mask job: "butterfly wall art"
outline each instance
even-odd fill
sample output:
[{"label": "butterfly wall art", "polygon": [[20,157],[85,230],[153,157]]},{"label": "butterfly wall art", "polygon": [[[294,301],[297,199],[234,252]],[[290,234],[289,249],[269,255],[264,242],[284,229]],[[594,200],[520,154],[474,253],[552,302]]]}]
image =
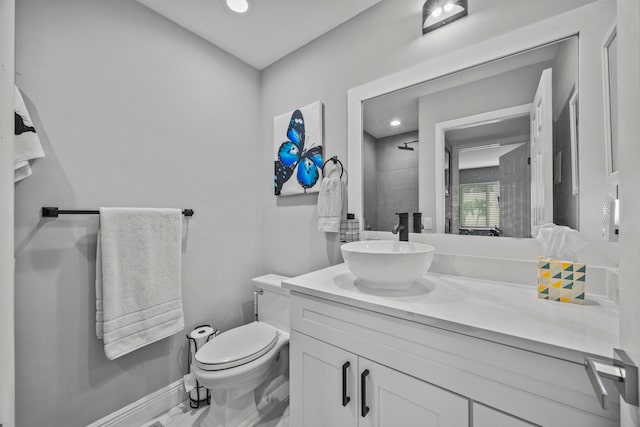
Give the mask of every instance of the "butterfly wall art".
[{"label": "butterfly wall art", "polygon": [[275,151],[274,172],[274,194],[280,196],[313,193],[318,192],[322,178],[323,150],[323,117],[322,104],[319,100],[309,105],[274,118],[274,147]]}]

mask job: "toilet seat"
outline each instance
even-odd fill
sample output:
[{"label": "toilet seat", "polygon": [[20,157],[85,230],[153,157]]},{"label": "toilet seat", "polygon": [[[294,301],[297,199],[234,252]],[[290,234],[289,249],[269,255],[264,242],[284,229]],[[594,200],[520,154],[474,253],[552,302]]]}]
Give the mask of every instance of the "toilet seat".
[{"label": "toilet seat", "polygon": [[246,364],[259,358],[270,351],[278,343],[279,330],[260,322],[254,322],[230,330],[221,334],[205,344],[201,349],[196,352],[194,359],[196,366],[205,371],[217,371],[231,368]]}]

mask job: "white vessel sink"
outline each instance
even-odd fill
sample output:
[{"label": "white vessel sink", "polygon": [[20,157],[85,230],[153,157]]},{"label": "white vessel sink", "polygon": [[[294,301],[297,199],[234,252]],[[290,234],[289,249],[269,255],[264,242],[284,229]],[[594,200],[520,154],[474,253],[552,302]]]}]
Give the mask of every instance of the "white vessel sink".
[{"label": "white vessel sink", "polygon": [[412,242],[390,241],[382,240],[380,241],[365,241],[353,242],[342,245],[341,249],[344,260],[350,271],[361,280],[362,284],[368,286],[380,289],[400,289],[407,288],[428,271],[434,256],[435,248],[429,245]]}]

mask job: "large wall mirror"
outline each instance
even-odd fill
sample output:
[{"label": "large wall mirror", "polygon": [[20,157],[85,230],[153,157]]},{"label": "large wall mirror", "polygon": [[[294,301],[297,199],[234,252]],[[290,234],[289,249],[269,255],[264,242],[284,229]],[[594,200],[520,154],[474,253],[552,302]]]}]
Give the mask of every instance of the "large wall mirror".
[{"label": "large wall mirror", "polygon": [[[551,222],[580,230],[587,229],[599,234],[600,206],[611,189],[611,161],[611,143],[607,144],[611,129],[604,121],[605,100],[602,95],[602,34],[607,34],[615,17],[615,4],[611,1],[586,35],[567,28],[567,35],[536,44],[533,39],[529,47],[447,72],[412,84],[390,88],[397,76],[353,90],[350,94],[350,114],[357,111],[361,117],[349,117],[350,168],[355,165],[361,179],[355,187],[358,212],[365,230],[390,231],[397,222],[396,212],[422,212],[424,231],[460,235],[529,238],[536,226]],[[605,71],[614,67],[615,56],[610,42]],[[565,19],[575,27],[583,25],[575,20]],[[386,92],[375,94],[376,86]],[[588,212],[581,212],[585,206],[591,206]]]},{"label": "large wall mirror", "polygon": [[[363,102],[364,221],[367,229],[378,231],[390,230],[395,222],[394,211],[417,212],[424,206],[434,206],[439,213],[435,227],[438,232],[469,235],[486,235],[530,238],[532,227],[550,222],[578,229],[578,196],[572,192],[572,157],[579,155],[571,150],[570,100],[578,90],[578,36],[563,40]],[[425,175],[420,183],[419,170],[419,146],[434,145],[436,158],[427,165],[438,170],[442,180],[432,181]],[[437,191],[419,191],[421,184]]]}]

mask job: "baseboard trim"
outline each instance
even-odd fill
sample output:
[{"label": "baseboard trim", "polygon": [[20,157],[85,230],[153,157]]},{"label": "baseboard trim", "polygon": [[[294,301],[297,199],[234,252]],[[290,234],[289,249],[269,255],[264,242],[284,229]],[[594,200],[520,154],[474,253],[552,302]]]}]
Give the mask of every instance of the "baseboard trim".
[{"label": "baseboard trim", "polygon": [[88,427],[129,427],[143,424],[176,406],[187,398],[182,379],[170,384],[102,418],[87,426]]}]

